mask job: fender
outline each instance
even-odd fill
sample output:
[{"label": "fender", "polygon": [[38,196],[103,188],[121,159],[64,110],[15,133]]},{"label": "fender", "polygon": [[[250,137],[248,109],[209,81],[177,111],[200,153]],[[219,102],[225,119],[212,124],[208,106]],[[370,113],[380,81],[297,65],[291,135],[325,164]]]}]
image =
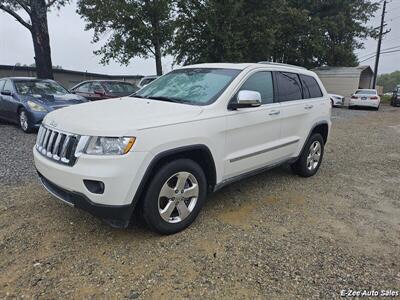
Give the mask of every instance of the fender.
[{"label": "fender", "polygon": [[197,150],[205,151],[209,157],[211,162],[211,173],[212,171],[211,185],[215,185],[216,177],[216,169],[214,159],[212,154],[210,150],[206,145],[200,144],[190,145],[167,150],[159,153],[154,157],[147,168],[143,177],[140,183],[130,206],[130,213],[132,213],[136,206],[139,202],[148,183],[151,175],[155,169],[158,163],[164,159],[170,156],[177,155],[190,151]]},{"label": "fender", "polygon": [[[322,125],[327,125],[328,127],[328,137],[329,135],[329,123],[326,121],[318,121],[320,122],[316,122],[312,127],[303,145],[299,155],[300,156],[303,151],[305,146],[307,143],[307,142],[311,136],[312,133],[317,126]],[[297,160],[298,156],[296,159]]]}]

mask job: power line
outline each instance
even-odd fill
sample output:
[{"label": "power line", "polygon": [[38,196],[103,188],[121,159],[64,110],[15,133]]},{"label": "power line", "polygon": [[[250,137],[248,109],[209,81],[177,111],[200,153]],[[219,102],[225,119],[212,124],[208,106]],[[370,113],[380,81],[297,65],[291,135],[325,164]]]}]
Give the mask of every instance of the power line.
[{"label": "power line", "polygon": [[[400,48],[400,45],[396,46],[395,46],[383,49],[380,51],[392,50],[390,49]],[[371,53],[360,56],[359,58],[362,59],[365,57],[369,56],[373,54],[376,54],[374,53],[376,52],[371,52]],[[377,55],[373,55],[375,56]]]},{"label": "power line", "polygon": [[[396,50],[395,50],[384,52],[379,53],[381,54],[388,54],[398,52],[400,52],[400,49]],[[361,61],[359,62],[361,63],[371,59],[377,56],[375,55],[372,56]]]}]

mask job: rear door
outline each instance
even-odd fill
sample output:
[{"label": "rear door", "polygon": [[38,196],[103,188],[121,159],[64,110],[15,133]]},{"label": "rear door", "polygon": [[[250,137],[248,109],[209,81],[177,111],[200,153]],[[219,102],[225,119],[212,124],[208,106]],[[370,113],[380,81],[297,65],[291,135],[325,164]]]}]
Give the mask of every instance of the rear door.
[{"label": "rear door", "polygon": [[322,93],[314,78],[307,76],[300,75],[296,73],[284,72],[276,72],[275,76],[279,101],[281,105],[282,123],[282,137],[286,142],[286,146],[282,148],[282,154],[287,158],[294,157],[298,155],[302,146],[310,131],[313,117],[313,112],[316,108],[315,98],[311,98],[311,92],[315,97],[315,91],[310,89],[307,84],[310,82],[310,78],[315,81],[319,90],[319,96],[321,100]]},{"label": "rear door", "polygon": [[237,109],[229,112],[227,116],[226,147],[224,180],[274,163],[280,160],[281,155],[279,149],[281,132],[281,125],[280,104],[275,101],[272,73],[267,71],[259,71],[249,75],[244,83],[238,90],[232,101],[235,101],[237,94],[241,90],[247,90],[256,91],[261,94],[263,104],[259,107]]}]

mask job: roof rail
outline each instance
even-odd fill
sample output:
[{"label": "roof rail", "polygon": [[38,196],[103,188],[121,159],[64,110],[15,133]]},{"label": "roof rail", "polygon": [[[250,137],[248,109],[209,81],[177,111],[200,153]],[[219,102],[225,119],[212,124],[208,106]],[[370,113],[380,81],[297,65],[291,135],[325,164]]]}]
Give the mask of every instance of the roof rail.
[{"label": "roof rail", "polygon": [[292,68],[307,69],[304,67],[294,65],[281,63],[266,61],[261,61],[257,63],[261,64],[265,64],[281,66],[292,67]]}]

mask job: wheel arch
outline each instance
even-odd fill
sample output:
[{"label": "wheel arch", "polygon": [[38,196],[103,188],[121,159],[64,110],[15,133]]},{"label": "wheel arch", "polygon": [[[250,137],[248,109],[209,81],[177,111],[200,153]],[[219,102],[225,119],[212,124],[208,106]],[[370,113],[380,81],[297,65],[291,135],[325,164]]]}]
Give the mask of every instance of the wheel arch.
[{"label": "wheel arch", "polygon": [[217,177],[214,159],[210,150],[206,145],[200,144],[196,145],[190,145],[167,150],[160,153],[155,156],[150,163],[140,183],[131,205],[132,213],[138,203],[140,203],[152,177],[159,168],[165,164],[176,159],[185,158],[191,159],[200,165],[204,172],[207,180],[207,191],[211,192],[216,184],[216,179]]}]

